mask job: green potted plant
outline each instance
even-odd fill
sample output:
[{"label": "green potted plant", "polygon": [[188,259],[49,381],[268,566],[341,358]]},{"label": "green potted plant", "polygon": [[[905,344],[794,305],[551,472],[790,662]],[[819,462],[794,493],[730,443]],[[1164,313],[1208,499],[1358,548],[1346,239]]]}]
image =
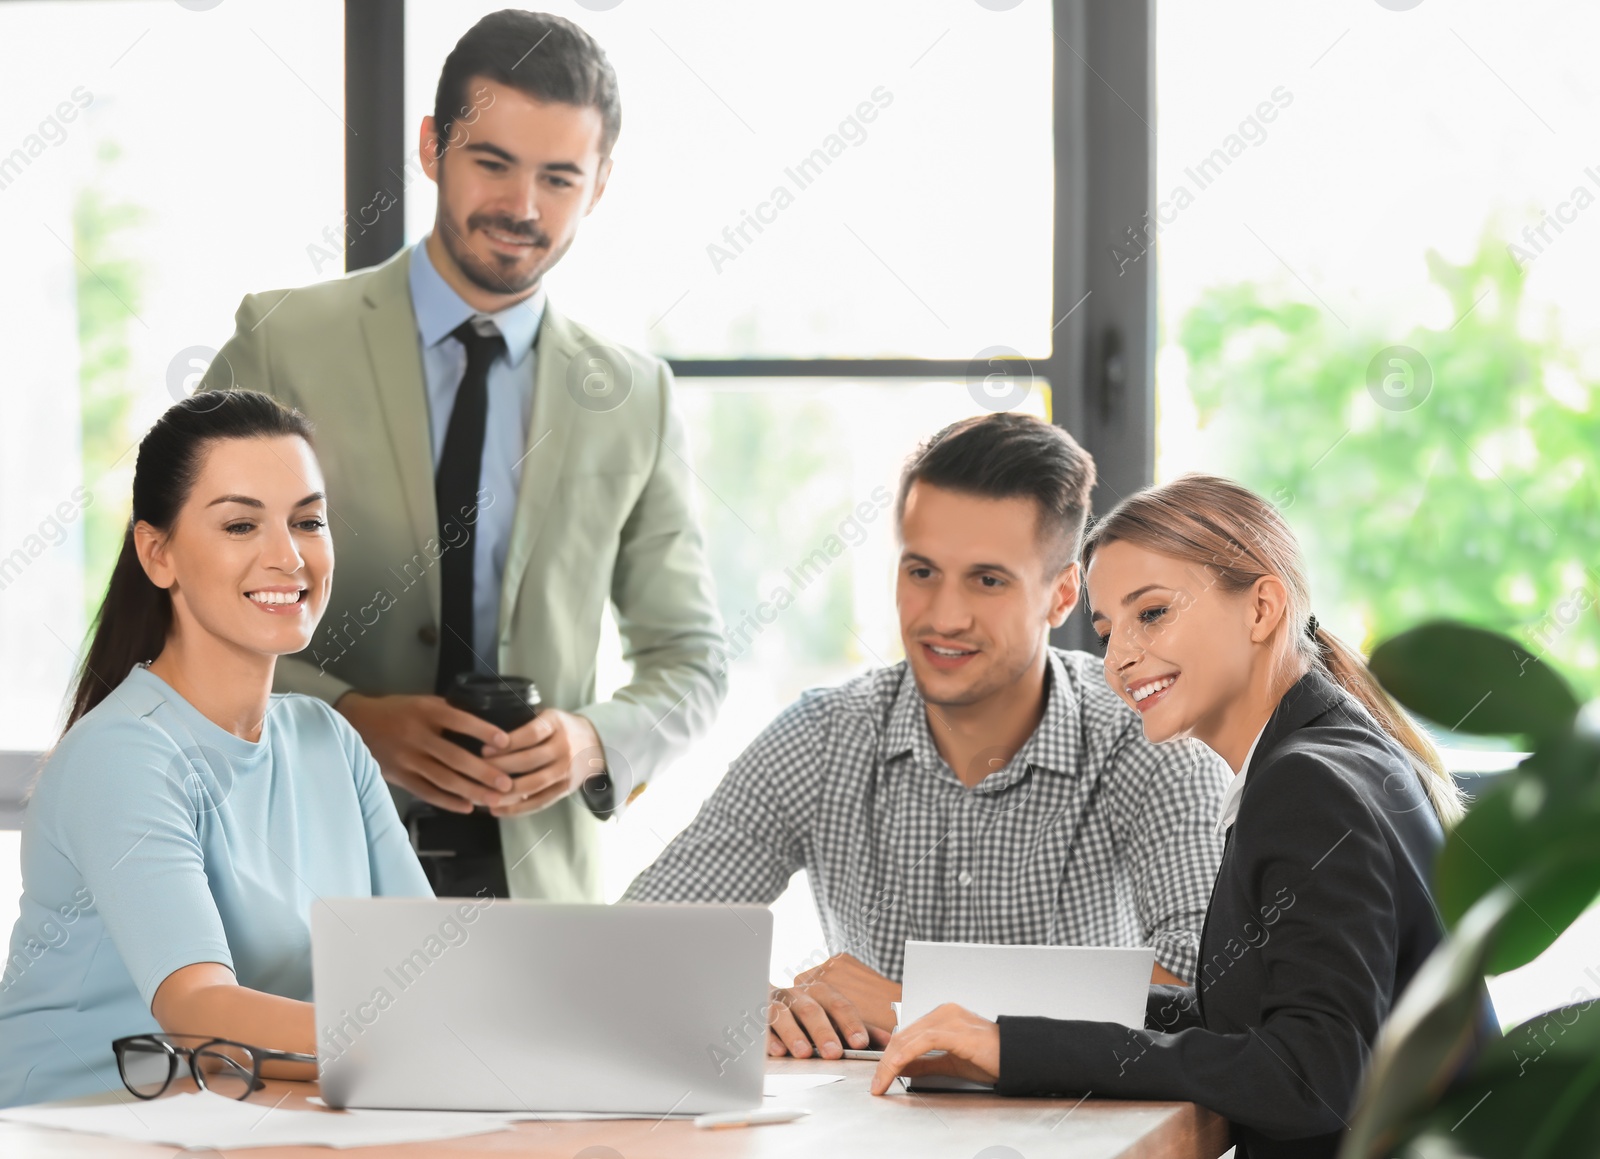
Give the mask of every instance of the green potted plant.
[{"label": "green potted plant", "polygon": [[1435,870],[1435,895],[1450,933],[1414,978],[1381,1031],[1341,1159],[1441,1159],[1448,1156],[1578,1157],[1600,1155],[1600,994],[1575,992],[1569,1004],[1493,1038],[1474,1056],[1484,977],[1525,965],[1545,949],[1600,895],[1600,700],[1584,709],[1561,676],[1505,636],[1454,623],[1432,622],[1395,636],[1375,649],[1369,666],[1391,695],[1417,715],[1460,732],[1518,738],[1532,753],[1476,802],[1448,836]]}]

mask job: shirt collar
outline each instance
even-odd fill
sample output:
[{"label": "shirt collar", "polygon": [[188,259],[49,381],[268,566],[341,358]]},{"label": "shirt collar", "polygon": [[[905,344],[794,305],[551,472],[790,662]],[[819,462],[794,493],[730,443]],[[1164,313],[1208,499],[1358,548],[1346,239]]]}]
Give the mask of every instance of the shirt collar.
[{"label": "shirt collar", "polygon": [[1240,770],[1226,791],[1218,824],[1219,831],[1225,831],[1236,819],[1244,787],[1245,777],[1257,749],[1265,741],[1264,753],[1271,753],[1285,736],[1310,722],[1336,705],[1349,702],[1350,696],[1318,666],[1312,666],[1283,696],[1253,743]]},{"label": "shirt collar", "polygon": [[1252,743],[1237,774],[1233,776],[1225,792],[1217,825],[1217,831],[1224,834],[1236,820],[1245,783],[1245,779],[1255,752],[1266,729],[1265,722]]},{"label": "shirt collar", "polygon": [[[1038,726],[1006,767],[1023,770],[1031,767],[1071,776],[1079,773],[1078,754],[1074,739],[1077,734],[1077,708],[1059,655],[1047,649],[1046,706]],[[919,768],[938,769],[943,762],[930,733],[928,708],[921,695],[907,661],[901,661],[902,677],[887,723],[882,756],[886,762],[910,752]]]},{"label": "shirt collar", "polygon": [[[463,323],[479,313],[449,285],[431,262],[424,239],[413,246],[408,273],[413,308],[424,349],[436,345]],[[532,295],[496,313],[487,315],[496,325],[506,342],[508,363],[513,366],[519,365],[532,349],[544,314],[546,295],[542,287]]]}]

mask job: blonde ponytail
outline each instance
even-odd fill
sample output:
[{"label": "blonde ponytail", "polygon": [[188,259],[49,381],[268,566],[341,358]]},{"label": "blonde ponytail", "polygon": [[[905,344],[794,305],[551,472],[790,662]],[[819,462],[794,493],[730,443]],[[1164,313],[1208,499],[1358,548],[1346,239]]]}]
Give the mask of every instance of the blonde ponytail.
[{"label": "blonde ponytail", "polygon": [[1330,678],[1341,686],[1365,708],[1382,730],[1404,749],[1410,758],[1426,795],[1444,828],[1452,827],[1465,813],[1464,796],[1443,763],[1441,754],[1428,736],[1386,692],[1369,670],[1360,654],[1328,631],[1318,627],[1314,635],[1318,664]]}]

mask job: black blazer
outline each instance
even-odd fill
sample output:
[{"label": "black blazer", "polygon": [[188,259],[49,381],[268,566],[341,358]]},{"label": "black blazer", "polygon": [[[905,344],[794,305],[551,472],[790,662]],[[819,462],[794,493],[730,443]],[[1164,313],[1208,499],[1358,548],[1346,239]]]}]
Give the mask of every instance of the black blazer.
[{"label": "black blazer", "polygon": [[999,1091],[1006,1094],[1067,1094],[1194,1101],[1230,1119],[1241,1158],[1335,1156],[1378,1028],[1420,965],[1441,939],[1443,927],[1428,886],[1443,831],[1406,754],[1349,694],[1315,669],[1286,692],[1261,735],[1249,767],[1236,822],[1229,832],[1203,929],[1196,986],[1151,986],[1144,1031],[1103,1023],[1002,1016]]}]

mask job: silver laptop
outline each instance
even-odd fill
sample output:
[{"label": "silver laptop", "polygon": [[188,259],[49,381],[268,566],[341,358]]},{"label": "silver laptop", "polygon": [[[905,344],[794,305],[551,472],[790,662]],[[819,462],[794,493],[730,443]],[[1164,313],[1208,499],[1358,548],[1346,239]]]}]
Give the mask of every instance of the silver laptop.
[{"label": "silver laptop", "polygon": [[772,919],[765,907],[720,905],[593,905],[463,899],[322,899],[311,907],[312,957],[321,1095],[333,1107],[526,1111],[573,1111],[666,1114],[750,1109],[761,1105]]}]

